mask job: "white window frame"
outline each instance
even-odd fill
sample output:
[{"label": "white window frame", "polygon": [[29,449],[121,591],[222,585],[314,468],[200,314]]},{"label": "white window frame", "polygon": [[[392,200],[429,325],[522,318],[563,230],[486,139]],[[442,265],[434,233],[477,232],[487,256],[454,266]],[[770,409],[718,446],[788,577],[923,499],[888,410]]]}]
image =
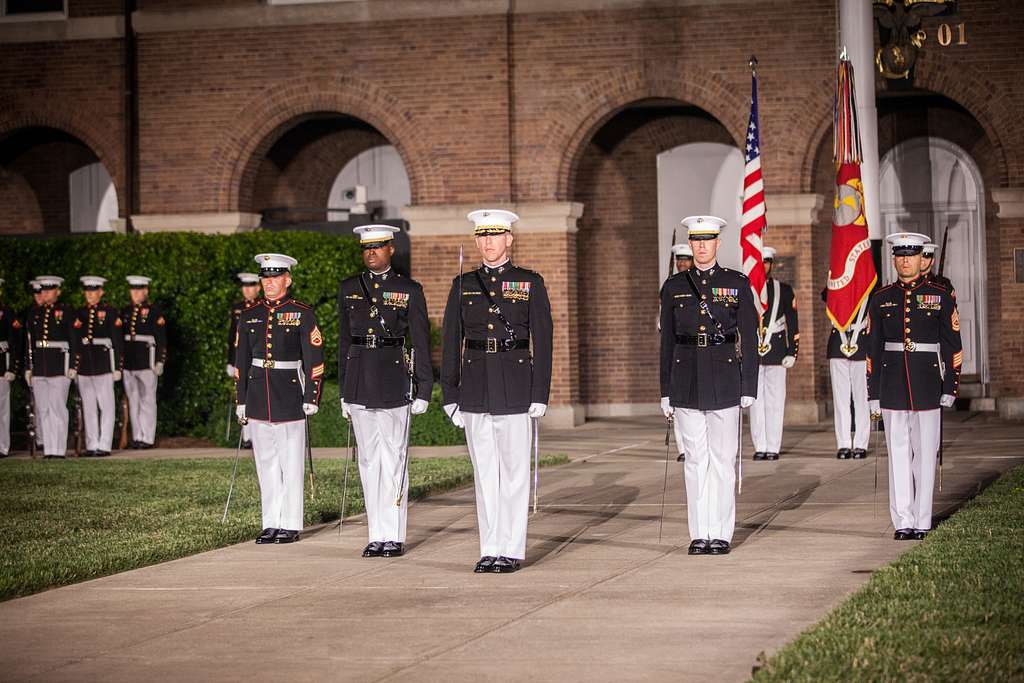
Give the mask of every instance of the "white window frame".
[{"label": "white window frame", "polygon": [[63,10],[59,12],[49,11],[34,12],[11,15],[7,15],[7,0],[0,0],[0,22],[8,22],[12,23],[19,22],[58,21],[66,21],[68,18],[68,0],[63,0]]}]

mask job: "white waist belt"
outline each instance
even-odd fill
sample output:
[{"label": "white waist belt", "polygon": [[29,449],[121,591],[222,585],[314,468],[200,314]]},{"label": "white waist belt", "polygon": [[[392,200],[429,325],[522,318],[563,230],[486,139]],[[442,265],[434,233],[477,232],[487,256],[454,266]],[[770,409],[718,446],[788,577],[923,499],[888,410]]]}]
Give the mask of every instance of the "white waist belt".
[{"label": "white waist belt", "polygon": [[35,348],[49,348],[58,349],[67,352],[69,348],[69,343],[64,341],[55,341],[41,340],[35,342]]},{"label": "white waist belt", "polygon": [[84,338],[81,344],[86,345],[101,346],[105,348],[112,348],[112,340],[109,338],[92,338],[91,340],[88,338]]},{"label": "white waist belt", "polygon": [[251,365],[255,367],[271,369],[297,370],[302,367],[302,360],[294,361],[268,360],[261,358],[252,358]]},{"label": "white waist belt", "polygon": [[156,341],[154,335],[130,335],[127,341],[136,342],[146,343],[152,346],[156,346]]},{"label": "white waist belt", "polygon": [[940,353],[940,345],[937,343],[918,343],[910,341],[905,343],[886,341],[884,347],[884,351],[904,352],[902,351],[913,352],[921,352]]}]

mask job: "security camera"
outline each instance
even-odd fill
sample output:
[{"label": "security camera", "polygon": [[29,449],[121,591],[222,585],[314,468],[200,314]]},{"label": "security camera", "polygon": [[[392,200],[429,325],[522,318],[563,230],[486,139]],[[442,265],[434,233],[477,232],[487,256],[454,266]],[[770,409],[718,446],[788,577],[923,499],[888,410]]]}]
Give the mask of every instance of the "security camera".
[{"label": "security camera", "polygon": [[366,186],[358,185],[357,186],[345,189],[342,193],[343,200],[349,202],[353,202],[356,204],[365,204],[367,200],[367,190]]}]

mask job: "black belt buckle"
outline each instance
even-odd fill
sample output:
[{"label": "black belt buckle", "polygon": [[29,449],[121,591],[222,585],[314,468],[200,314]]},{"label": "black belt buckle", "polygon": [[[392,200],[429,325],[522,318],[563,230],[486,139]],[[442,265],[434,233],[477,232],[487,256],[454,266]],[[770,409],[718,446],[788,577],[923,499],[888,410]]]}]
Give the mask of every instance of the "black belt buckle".
[{"label": "black belt buckle", "polygon": [[369,349],[374,349],[378,348],[378,337],[375,335],[369,335],[365,337],[365,347]]},{"label": "black belt buckle", "polygon": [[498,340],[492,337],[488,337],[490,338],[486,338],[486,353],[497,353],[499,349]]},{"label": "black belt buckle", "polygon": [[708,333],[699,333],[696,335],[697,339],[697,347],[706,347],[709,345],[708,340]]}]

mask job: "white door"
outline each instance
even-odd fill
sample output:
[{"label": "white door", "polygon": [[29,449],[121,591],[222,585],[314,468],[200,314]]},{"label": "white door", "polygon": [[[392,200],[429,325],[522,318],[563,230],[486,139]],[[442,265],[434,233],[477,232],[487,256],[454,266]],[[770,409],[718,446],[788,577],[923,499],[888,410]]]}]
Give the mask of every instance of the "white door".
[{"label": "white door", "polygon": [[[928,234],[940,247],[934,270],[942,263],[944,276],[949,277],[956,289],[964,353],[962,372],[966,375],[978,375],[981,382],[988,382],[985,284],[986,272],[983,187],[979,170],[973,160],[962,148],[942,139],[921,137],[905,141],[894,148],[882,159],[880,178],[881,213],[886,235],[904,230]],[[894,281],[895,276],[889,251],[883,250],[883,275],[886,282]],[[941,249],[947,228],[946,253],[942,254]]]},{"label": "white door", "polygon": [[70,214],[70,232],[108,232],[113,231],[112,221],[117,219],[119,214],[118,202],[115,187],[109,174],[102,163],[98,162],[81,167],[69,175]]}]

